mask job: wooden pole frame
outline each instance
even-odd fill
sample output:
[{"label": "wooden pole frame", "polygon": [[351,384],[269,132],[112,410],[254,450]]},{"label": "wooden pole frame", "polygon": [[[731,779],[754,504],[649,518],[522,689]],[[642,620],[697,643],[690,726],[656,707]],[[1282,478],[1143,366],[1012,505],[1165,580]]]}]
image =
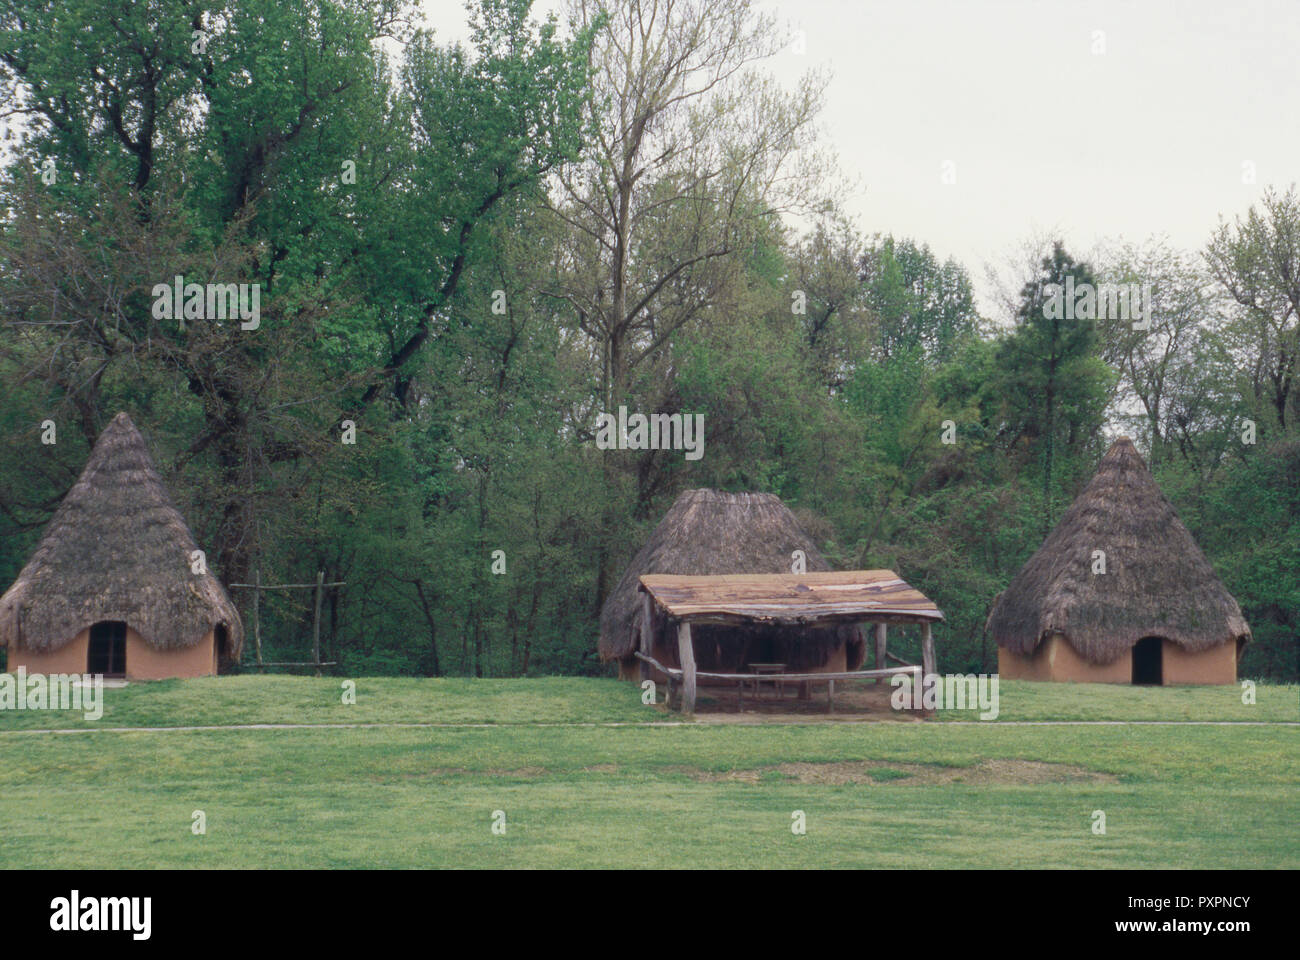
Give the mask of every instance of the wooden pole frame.
[{"label": "wooden pole frame", "polygon": [[316,676],[321,677],[320,634],[320,624],[324,577],[323,571],[318,571],[315,594],[313,625],[313,659],[316,666]]},{"label": "wooden pole frame", "polygon": [[255,567],[254,572],[253,617],[253,629],[255,644],[257,665],[260,671],[264,670],[262,648],[260,632],[260,596],[261,590],[260,567]]},{"label": "wooden pole frame", "polygon": [[922,625],[921,648],[922,646],[923,691],[935,682],[936,657],[931,624],[927,622]]},{"label": "wooden pole frame", "polygon": [[[648,591],[642,591],[642,620],[639,641],[639,650],[647,656],[653,657],[653,601]],[[641,660],[639,672],[641,680],[651,679],[651,666],[645,660]]]},{"label": "wooden pole frame", "polygon": [[683,673],[682,709],[685,714],[694,714],[696,698],[696,664],[693,647],[690,622],[684,620],[679,622],[678,629],[678,639],[679,657]]},{"label": "wooden pole frame", "polygon": [[[315,666],[316,677],[322,676],[321,667],[338,665],[335,661],[324,662],[321,658],[320,639],[321,610],[324,589],[347,586],[345,581],[324,582],[324,570],[318,570],[315,584],[262,584],[259,567],[254,567],[254,583],[230,583],[229,588],[251,589],[253,593],[253,630],[256,652],[256,667],[261,670],[268,666]],[[288,590],[301,589],[312,589],[314,593],[313,628],[313,662],[267,662],[263,660],[260,631],[260,595],[264,590]]]}]

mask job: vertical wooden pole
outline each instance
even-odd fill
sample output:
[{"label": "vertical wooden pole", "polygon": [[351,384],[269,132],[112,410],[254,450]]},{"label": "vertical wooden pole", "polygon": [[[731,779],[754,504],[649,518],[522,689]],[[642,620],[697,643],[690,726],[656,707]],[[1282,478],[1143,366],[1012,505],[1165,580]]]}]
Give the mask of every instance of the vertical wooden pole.
[{"label": "vertical wooden pole", "polygon": [[679,658],[683,673],[684,686],[682,700],[682,710],[688,714],[693,714],[696,700],[696,667],[690,625],[688,621],[682,621],[678,627]]},{"label": "vertical wooden pole", "polygon": [[[643,591],[642,621],[640,632],[640,652],[646,656],[654,656],[653,649],[653,636],[652,627],[653,623],[652,606],[652,600],[648,591]],[[639,676],[641,680],[650,679],[651,666],[648,662],[641,660]]]},{"label": "vertical wooden pole", "polygon": [[[883,622],[875,624],[875,669],[886,669],[887,624]],[[885,682],[886,678],[879,676],[876,680],[877,685]]]},{"label": "vertical wooden pole", "polygon": [[320,624],[324,571],[318,571],[315,595],[313,630],[313,654],[317,677],[321,677],[320,636]]},{"label": "vertical wooden pole", "polygon": [[922,663],[924,684],[929,684],[933,682],[932,678],[936,670],[936,661],[931,624],[927,622],[922,625]]},{"label": "vertical wooden pole", "polygon": [[259,613],[261,588],[260,573],[260,567],[255,567],[254,574],[253,617],[253,628],[257,663],[259,671],[263,671],[263,657],[260,633],[260,622]]}]

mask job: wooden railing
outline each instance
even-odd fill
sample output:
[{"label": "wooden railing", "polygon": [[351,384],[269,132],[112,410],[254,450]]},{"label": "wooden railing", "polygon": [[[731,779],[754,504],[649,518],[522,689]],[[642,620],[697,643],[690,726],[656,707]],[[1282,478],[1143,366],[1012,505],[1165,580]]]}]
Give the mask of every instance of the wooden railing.
[{"label": "wooden railing", "polygon": [[[834,680],[876,679],[901,674],[911,674],[913,685],[920,685],[923,667],[899,660],[900,667],[852,671],[785,673],[726,673],[696,670],[694,674],[697,680],[736,681],[740,686],[742,698],[744,683],[828,682],[828,700],[833,710]],[[639,651],[634,651],[634,656],[665,674],[670,680],[668,703],[671,707],[675,685],[683,680],[684,672],[681,668],[668,667],[656,659]]]}]

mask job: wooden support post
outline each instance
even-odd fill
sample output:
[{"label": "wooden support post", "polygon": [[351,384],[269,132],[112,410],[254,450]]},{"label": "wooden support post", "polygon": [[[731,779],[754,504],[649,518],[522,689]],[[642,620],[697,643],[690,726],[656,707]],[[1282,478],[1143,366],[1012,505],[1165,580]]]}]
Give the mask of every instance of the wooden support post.
[{"label": "wooden support post", "polygon": [[678,627],[678,635],[679,657],[683,673],[683,684],[682,711],[687,714],[693,714],[695,706],[696,694],[696,667],[690,625],[688,621],[681,621]]},{"label": "wooden support post", "polygon": [[932,678],[936,670],[936,659],[931,626],[928,622],[922,625],[922,652],[923,686],[933,683]]},{"label": "wooden support post", "polygon": [[260,620],[259,613],[261,588],[260,567],[255,567],[254,578],[253,609],[252,613],[253,621],[253,629],[257,662],[259,670],[263,670],[263,657],[260,633]]},{"label": "wooden support post", "polygon": [[[887,624],[883,622],[875,624],[875,669],[884,669],[886,665]],[[877,685],[885,682],[885,678],[881,677],[876,680]]]},{"label": "wooden support post", "polygon": [[[640,632],[640,651],[646,656],[654,657],[652,627],[653,621],[652,606],[653,600],[648,592],[643,592],[642,622]],[[648,662],[640,660],[640,680],[651,679],[651,668]]]},{"label": "wooden support post", "polygon": [[828,681],[828,702],[829,712],[833,714],[834,710],[834,694],[835,682],[833,678]]},{"label": "wooden support post", "polygon": [[320,623],[324,576],[323,570],[318,572],[315,595],[313,630],[313,659],[316,666],[316,676],[321,677],[320,634]]}]

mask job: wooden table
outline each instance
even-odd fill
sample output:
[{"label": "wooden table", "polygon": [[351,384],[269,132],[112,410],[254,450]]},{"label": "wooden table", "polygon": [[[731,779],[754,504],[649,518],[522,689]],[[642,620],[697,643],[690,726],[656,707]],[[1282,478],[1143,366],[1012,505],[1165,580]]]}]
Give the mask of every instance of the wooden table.
[{"label": "wooden table", "polygon": [[[755,674],[782,674],[786,672],[786,664],[782,663],[750,663],[749,666],[751,672]],[[778,680],[774,685],[777,699],[783,699],[783,682]],[[759,696],[758,684],[756,684],[755,696]]]}]

